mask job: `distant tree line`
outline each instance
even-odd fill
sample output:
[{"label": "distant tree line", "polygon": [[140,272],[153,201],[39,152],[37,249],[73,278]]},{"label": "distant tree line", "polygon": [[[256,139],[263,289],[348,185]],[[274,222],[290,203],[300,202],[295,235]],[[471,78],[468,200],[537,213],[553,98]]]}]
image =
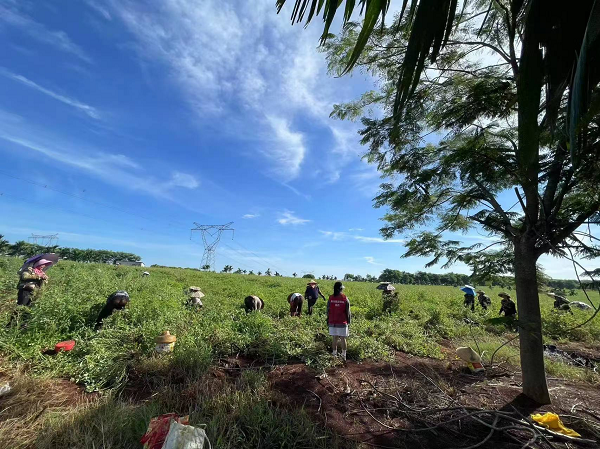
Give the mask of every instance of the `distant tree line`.
[{"label": "distant tree line", "polygon": [[73,248],[57,246],[44,246],[23,241],[18,241],[13,244],[10,243],[0,234],[0,255],[28,258],[38,254],[47,253],[57,253],[61,259],[66,259],[78,262],[93,263],[114,263],[117,261],[123,261],[136,262],[141,260],[141,257],[132,253],[103,250]]}]

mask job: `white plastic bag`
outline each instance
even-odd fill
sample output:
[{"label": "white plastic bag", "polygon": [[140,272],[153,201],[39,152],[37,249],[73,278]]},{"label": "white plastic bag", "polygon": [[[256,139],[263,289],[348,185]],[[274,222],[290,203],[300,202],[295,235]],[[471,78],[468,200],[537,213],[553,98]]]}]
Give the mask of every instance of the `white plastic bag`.
[{"label": "white plastic bag", "polygon": [[169,432],[161,449],[203,449],[206,440],[210,449],[210,444],[203,429],[181,424],[175,421],[171,421]]}]

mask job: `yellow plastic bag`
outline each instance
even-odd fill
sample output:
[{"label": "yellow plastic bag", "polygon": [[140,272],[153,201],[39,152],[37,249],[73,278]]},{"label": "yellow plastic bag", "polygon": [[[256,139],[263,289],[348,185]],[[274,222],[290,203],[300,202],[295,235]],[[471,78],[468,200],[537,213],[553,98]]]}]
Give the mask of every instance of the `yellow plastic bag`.
[{"label": "yellow plastic bag", "polygon": [[532,415],[531,417],[534,421],[551,430],[558,433],[572,437],[581,437],[581,435],[572,429],[565,427],[558,415],[550,412],[548,412],[543,415],[539,414]]}]

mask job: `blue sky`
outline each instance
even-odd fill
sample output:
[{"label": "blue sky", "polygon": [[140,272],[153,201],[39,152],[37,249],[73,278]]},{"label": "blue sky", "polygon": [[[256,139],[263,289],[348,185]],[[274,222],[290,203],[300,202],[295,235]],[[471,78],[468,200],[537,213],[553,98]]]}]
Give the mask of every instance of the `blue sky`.
[{"label": "blue sky", "polygon": [[[365,273],[378,274],[385,266],[410,271],[422,270],[426,259],[400,259],[403,250],[401,237],[386,242],[378,235],[384,210],[371,208],[380,180],[376,170],[362,161],[355,124],[329,119],[332,104],[352,99],[373,85],[372,79],[360,74],[339,79],[328,76],[324,56],[317,51],[319,27],[289,26],[289,11],[277,16],[273,0],[238,1],[204,0],[167,0],[146,2],[99,0],[40,2],[20,0],[0,0],[0,158],[0,232],[13,242],[33,234],[59,233],[61,245],[129,251],[139,254],[149,264],[199,266],[202,253],[199,235],[190,241],[192,223],[234,223],[235,238],[225,234],[217,256],[217,269],[227,264],[249,270],[324,274]],[[570,263],[547,258],[546,269],[552,277],[574,277]],[[466,242],[489,242],[489,236],[474,233],[460,237]],[[453,271],[468,272],[465,266],[454,266]]]}]

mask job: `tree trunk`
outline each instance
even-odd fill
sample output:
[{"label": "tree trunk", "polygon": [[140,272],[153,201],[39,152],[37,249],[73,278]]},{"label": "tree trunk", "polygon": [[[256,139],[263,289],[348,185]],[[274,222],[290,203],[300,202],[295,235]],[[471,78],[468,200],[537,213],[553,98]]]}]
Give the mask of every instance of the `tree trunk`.
[{"label": "tree trunk", "polygon": [[523,390],[524,394],[540,404],[547,404],[551,403],[546,381],[544,365],[541,320],[536,271],[537,258],[533,242],[525,241],[515,242],[515,262],[514,260],[517,299],[519,330],[520,350]]}]

